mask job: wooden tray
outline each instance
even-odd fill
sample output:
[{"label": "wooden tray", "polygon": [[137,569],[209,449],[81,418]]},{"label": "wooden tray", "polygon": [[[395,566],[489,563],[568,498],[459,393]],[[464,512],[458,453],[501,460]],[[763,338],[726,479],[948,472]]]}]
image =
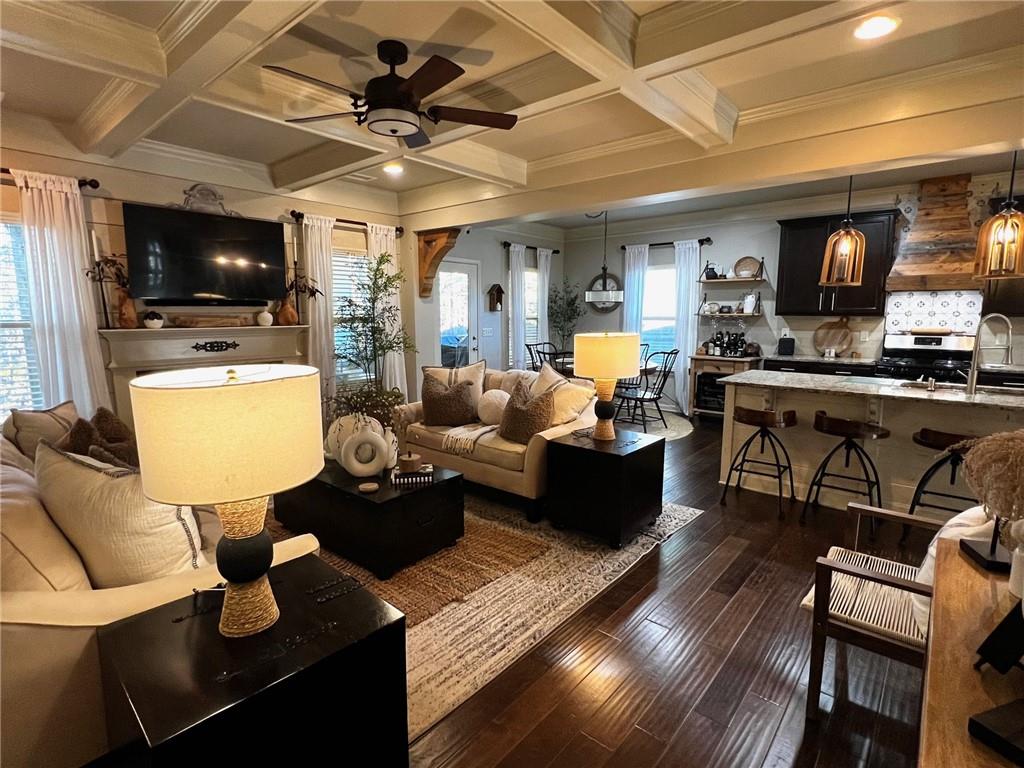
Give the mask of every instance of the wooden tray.
[{"label": "wooden tray", "polygon": [[837,356],[842,356],[853,345],[853,333],[848,324],[849,317],[842,317],[836,321],[825,322],[814,331],[813,338],[813,344],[818,353],[824,354],[825,350],[829,348],[835,349]]}]

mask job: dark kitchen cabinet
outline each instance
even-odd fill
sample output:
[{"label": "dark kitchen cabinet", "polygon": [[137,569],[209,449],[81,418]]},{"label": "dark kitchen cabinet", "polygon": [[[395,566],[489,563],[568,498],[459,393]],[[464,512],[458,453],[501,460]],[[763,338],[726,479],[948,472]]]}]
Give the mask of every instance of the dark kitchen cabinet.
[{"label": "dark kitchen cabinet", "polygon": [[866,241],[864,272],[862,286],[835,288],[818,285],[826,243],[830,234],[842,226],[843,215],[838,215],[779,221],[781,232],[775,313],[779,315],[835,316],[839,315],[880,316],[885,312],[885,282],[893,262],[898,211],[889,210],[853,214],[854,226],[864,233]]}]

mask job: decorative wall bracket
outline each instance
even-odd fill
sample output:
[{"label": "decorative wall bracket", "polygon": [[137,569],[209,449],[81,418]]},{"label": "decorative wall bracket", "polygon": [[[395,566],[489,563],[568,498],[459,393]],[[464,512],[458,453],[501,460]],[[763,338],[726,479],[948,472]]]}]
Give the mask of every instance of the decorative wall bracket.
[{"label": "decorative wall bracket", "polygon": [[433,284],[437,271],[443,258],[454,246],[461,229],[456,227],[417,232],[418,260],[418,274],[419,296],[423,298],[430,298],[432,294]]},{"label": "decorative wall bracket", "polygon": [[229,216],[240,216],[238,212],[226,208],[223,203],[224,197],[213,185],[197,183],[184,190],[184,201],[180,204],[173,204],[168,207]]},{"label": "decorative wall bracket", "polygon": [[240,345],[237,341],[233,341],[213,340],[214,341],[197,342],[191,348],[196,351],[211,352],[223,352],[234,349],[237,349]]}]

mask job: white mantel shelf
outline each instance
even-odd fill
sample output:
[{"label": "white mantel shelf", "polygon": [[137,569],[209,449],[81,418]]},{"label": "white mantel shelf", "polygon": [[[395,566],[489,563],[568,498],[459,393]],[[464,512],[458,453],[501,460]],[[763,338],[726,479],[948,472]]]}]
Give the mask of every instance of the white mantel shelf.
[{"label": "white mantel shelf", "polygon": [[131,424],[131,409],[129,383],[133,378],[151,372],[181,368],[253,363],[305,363],[308,359],[308,325],[266,326],[140,329],[100,329],[99,333],[116,413],[121,418]]}]

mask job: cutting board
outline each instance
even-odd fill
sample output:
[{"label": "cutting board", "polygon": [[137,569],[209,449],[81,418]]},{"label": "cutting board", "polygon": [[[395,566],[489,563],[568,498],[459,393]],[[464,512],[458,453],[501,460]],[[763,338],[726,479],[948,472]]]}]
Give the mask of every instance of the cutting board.
[{"label": "cutting board", "polygon": [[835,348],[837,356],[841,356],[850,349],[853,343],[853,332],[849,327],[847,317],[842,317],[838,320],[826,322],[821,325],[813,332],[813,344],[818,353],[823,354],[827,348]]}]

